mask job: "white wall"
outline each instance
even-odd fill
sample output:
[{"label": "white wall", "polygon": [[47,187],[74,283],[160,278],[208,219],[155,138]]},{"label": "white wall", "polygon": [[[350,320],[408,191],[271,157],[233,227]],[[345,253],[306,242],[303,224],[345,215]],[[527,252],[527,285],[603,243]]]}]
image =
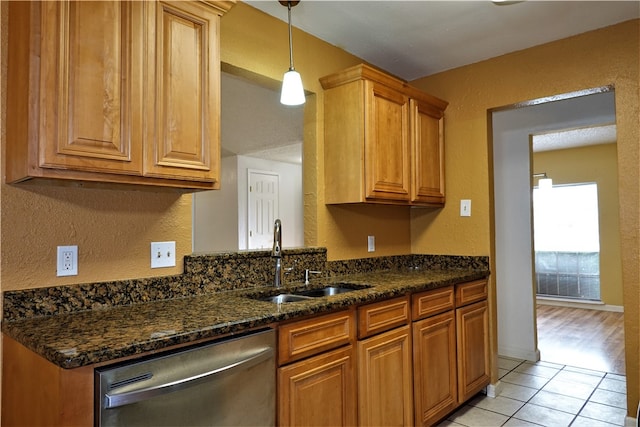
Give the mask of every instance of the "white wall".
[{"label": "white wall", "polygon": [[496,279],[498,330],[498,353],[504,356],[534,360],[540,359],[536,341],[535,294],[533,274],[532,216],[531,187],[530,135],[535,133],[615,122],[614,92],[609,92],[534,105],[528,107],[492,112],[493,130],[494,194],[495,223]]},{"label": "white wall", "polygon": [[254,169],[280,173],[279,210],[282,226],[283,248],[304,246],[302,187],[302,165],[268,160],[244,156],[222,157],[221,190],[193,193],[193,253],[201,253],[243,250],[247,248],[247,227],[248,169]]},{"label": "white wall", "polygon": [[193,252],[198,253],[227,251],[232,250],[237,251],[239,247],[238,236],[238,193],[237,189],[238,169],[237,165],[238,161],[236,156],[222,157],[221,162],[222,173],[220,190],[216,190],[193,193],[193,211],[192,240]]}]

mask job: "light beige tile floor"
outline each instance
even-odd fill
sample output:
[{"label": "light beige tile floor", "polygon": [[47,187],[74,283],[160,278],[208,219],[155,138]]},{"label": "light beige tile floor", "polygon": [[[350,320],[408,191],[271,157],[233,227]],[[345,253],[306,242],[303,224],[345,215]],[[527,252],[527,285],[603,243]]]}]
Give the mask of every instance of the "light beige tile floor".
[{"label": "light beige tile floor", "polygon": [[601,427],[624,426],[626,413],[626,377],[619,375],[545,362],[531,362],[500,357],[498,363],[502,392],[497,398],[490,398],[483,394],[477,395],[442,422],[439,427],[458,426],[485,426],[489,427],[498,426],[513,427],[538,426],[560,427],[564,426],[579,427]]}]

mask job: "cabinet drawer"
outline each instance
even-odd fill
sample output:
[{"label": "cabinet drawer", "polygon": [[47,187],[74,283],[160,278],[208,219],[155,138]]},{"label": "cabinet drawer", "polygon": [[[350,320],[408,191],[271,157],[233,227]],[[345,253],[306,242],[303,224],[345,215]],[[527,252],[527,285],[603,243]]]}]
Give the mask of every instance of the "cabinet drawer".
[{"label": "cabinet drawer", "polygon": [[466,305],[470,303],[482,300],[487,298],[487,280],[485,279],[475,281],[462,284],[456,285],[456,306],[458,307]]},{"label": "cabinet drawer", "polygon": [[415,294],[412,297],[412,319],[417,320],[449,310],[454,309],[454,290],[453,286],[447,286],[447,287],[436,289]]},{"label": "cabinet drawer", "polygon": [[278,360],[280,365],[349,344],[355,342],[355,326],[354,311],[349,310],[317,317],[284,325],[279,328]]},{"label": "cabinet drawer", "polygon": [[408,323],[409,317],[409,301],[408,296],[404,297],[363,306],[358,308],[358,337],[359,339],[397,327]]}]

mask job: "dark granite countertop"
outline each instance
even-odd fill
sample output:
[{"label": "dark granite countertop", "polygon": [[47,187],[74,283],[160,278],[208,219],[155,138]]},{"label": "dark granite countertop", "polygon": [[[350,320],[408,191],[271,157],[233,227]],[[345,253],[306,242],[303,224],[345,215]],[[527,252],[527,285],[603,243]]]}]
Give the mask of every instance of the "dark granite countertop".
[{"label": "dark granite countertop", "polygon": [[338,295],[291,303],[277,304],[258,300],[256,297],[294,291],[304,286],[300,283],[292,283],[283,288],[259,287],[157,301],[50,316],[27,318],[3,322],[3,332],[53,363],[63,368],[72,368],[108,362],[123,358],[161,350],[170,347],[205,339],[212,339],[224,335],[241,333],[247,330],[305,316],[339,310],[356,305],[377,301],[414,292],[488,277],[489,271],[484,269],[462,270],[404,269],[334,277],[313,282],[310,286],[314,288],[337,283],[348,283],[356,285],[369,285],[370,287]]}]

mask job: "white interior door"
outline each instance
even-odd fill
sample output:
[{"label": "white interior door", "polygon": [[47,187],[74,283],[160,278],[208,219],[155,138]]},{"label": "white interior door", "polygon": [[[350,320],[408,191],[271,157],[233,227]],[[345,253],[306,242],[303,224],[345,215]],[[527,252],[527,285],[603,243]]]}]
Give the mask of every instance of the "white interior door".
[{"label": "white interior door", "polygon": [[273,228],[275,220],[279,214],[278,210],[279,206],[279,173],[254,170],[248,169],[248,180],[249,184],[248,189],[248,249],[252,249],[271,248],[273,243]]}]

